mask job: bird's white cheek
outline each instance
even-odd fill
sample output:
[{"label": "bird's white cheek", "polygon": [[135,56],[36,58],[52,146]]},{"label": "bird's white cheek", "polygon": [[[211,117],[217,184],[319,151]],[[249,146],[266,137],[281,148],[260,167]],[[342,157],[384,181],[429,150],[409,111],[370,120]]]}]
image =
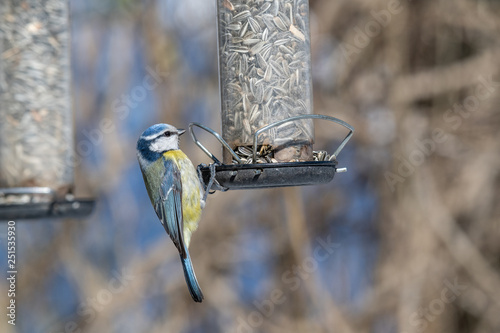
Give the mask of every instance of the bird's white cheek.
[{"label": "bird's white cheek", "polygon": [[150,148],[151,151],[157,152],[161,152],[163,151],[161,147],[161,143],[160,140],[156,140],[155,142],[151,143]]},{"label": "bird's white cheek", "polygon": [[152,142],[149,149],[155,152],[161,152],[159,153],[169,150],[178,149],[178,137],[176,136],[172,136],[168,137],[160,137],[153,142]]}]

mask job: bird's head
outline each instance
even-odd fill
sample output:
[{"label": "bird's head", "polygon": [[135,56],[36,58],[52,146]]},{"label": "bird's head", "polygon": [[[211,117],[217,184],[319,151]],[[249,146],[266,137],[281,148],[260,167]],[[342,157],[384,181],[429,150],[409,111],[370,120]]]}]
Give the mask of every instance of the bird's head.
[{"label": "bird's head", "polygon": [[178,129],[171,125],[165,124],[155,124],[142,133],[137,143],[137,151],[139,156],[150,162],[157,160],[161,154],[167,151],[179,149],[179,137],[186,131],[182,129]]}]

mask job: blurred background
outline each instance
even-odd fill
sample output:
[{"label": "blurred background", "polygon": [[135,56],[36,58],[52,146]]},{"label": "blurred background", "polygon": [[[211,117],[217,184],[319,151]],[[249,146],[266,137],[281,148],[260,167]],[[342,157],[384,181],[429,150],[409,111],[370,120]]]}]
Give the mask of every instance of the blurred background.
[{"label": "blurred background", "polygon": [[[199,0],[116,1],[71,0],[71,51],[76,143],[90,141],[93,149],[77,164],[76,195],[97,198],[95,212],[87,219],[21,221],[17,222],[18,274],[16,300],[18,307],[16,327],[0,320],[0,332],[58,333],[67,332],[462,332],[500,332],[500,112],[500,2],[491,0],[429,0],[415,1],[381,0],[310,0],[314,102],[314,112],[340,118],[356,127],[355,135],[337,160],[349,172],[337,175],[332,183],[311,187],[227,192],[210,195],[198,230],[194,235],[189,249],[206,300],[196,305],[189,296],[176,250],[156,216],[149,202],[135,155],[136,139],[153,123],[166,122],[185,129],[193,120],[220,131],[215,1]],[[333,125],[316,122],[315,148],[333,151],[346,133]],[[180,145],[195,165],[211,161],[184,135]],[[6,306],[7,280],[0,280],[2,308]],[[1,223],[0,240],[5,245],[7,224]],[[206,137],[211,150],[220,154],[220,146]],[[145,80],[158,83],[145,90]],[[6,262],[2,258],[0,266],[6,272]],[[111,129],[102,123],[112,121]]]}]

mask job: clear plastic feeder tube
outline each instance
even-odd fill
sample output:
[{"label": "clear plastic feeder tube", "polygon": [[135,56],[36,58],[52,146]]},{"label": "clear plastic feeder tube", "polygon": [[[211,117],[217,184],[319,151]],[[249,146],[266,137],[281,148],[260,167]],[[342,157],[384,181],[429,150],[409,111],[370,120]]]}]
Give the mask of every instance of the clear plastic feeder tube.
[{"label": "clear plastic feeder tube", "polygon": [[0,1],[0,184],[0,188],[37,187],[48,187],[59,194],[63,195],[72,189],[74,181],[73,170],[73,116],[71,106],[70,90],[69,13],[67,0],[49,0],[42,3],[36,0],[24,1]]},{"label": "clear plastic feeder tube", "polygon": [[[309,4],[307,0],[218,0],[218,28],[222,127],[223,137],[233,149],[242,146],[252,146],[254,133],[260,128],[280,120],[299,115],[312,113],[312,93],[309,18]],[[312,159],[313,125],[312,120],[301,120],[273,128],[259,136],[259,144],[272,146],[276,161],[287,162],[291,160],[308,160]],[[224,158],[225,163],[229,157],[227,153]]]}]

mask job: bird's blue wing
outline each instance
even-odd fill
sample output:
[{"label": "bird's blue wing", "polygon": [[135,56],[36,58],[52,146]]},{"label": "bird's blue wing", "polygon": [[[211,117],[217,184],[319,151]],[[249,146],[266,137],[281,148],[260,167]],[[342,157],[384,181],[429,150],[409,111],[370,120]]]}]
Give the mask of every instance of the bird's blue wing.
[{"label": "bird's blue wing", "polygon": [[162,181],[160,185],[160,194],[159,199],[155,204],[155,209],[165,229],[174,243],[178,250],[181,258],[185,277],[191,296],[197,302],[203,301],[203,294],[196,278],[190,257],[184,241],[183,230],[184,230],[182,208],[182,191],[181,174],[175,163],[170,160],[165,160],[165,173]]},{"label": "bird's blue wing", "polygon": [[186,250],[184,242],[183,233],[182,197],[182,193],[181,176],[180,171],[174,162],[170,160],[164,160],[165,169],[165,173],[159,189],[160,193],[158,201],[155,204],[155,210],[165,229],[179,251],[182,258],[186,258]]}]

